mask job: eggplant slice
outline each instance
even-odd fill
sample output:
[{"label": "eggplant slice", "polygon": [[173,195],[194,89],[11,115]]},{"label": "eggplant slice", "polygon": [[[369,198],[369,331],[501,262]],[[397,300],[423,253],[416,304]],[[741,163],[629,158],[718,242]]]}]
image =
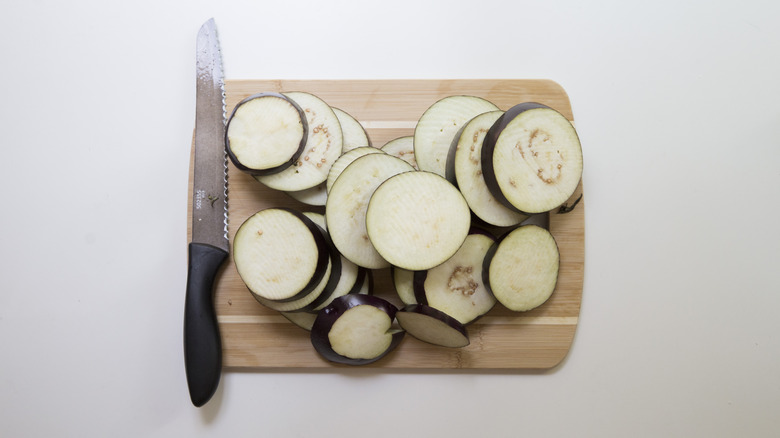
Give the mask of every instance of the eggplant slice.
[{"label": "eggplant slice", "polygon": [[340,283],[342,276],[342,267],[341,262],[342,258],[335,247],[332,245],[325,232],[321,227],[316,226],[326,239],[327,250],[329,253],[329,259],[325,274],[319,284],[306,294],[301,296],[297,300],[277,301],[269,300],[259,296],[255,295],[256,300],[267,307],[282,312],[310,312],[314,311],[332,295]]},{"label": "eggplant slice", "polygon": [[260,93],[242,100],[234,109],[227,123],[225,138],[226,151],[233,164],[241,171],[254,175],[268,175],[280,172],[290,167],[302,154],[308,138],[308,123],[303,111],[299,105],[287,97],[277,93]]},{"label": "eggplant slice", "polygon": [[355,148],[342,154],[333,164],[329,172],[326,182],[326,190],[328,193],[338,177],[347,166],[362,156],[377,153],[382,153],[382,150],[367,146]]},{"label": "eggplant slice", "polygon": [[368,295],[354,294],[338,298],[319,312],[311,330],[311,342],[317,352],[326,359],[333,362],[351,365],[364,365],[377,361],[397,347],[405,335],[404,331],[391,328],[397,312],[397,307],[384,299]]},{"label": "eggplant slice", "polygon": [[456,319],[463,324],[468,324],[490,311],[496,303],[496,299],[485,286],[482,276],[482,265],[486,254],[495,241],[494,237],[485,231],[474,228],[458,251],[453,256],[443,263],[426,271],[418,271],[414,273],[414,288],[417,301],[438,309]]},{"label": "eggplant slice", "polygon": [[466,328],[459,321],[442,311],[423,304],[407,305],[396,313],[398,324],[410,335],[424,342],[450,348],[461,348],[469,345],[470,341]]},{"label": "eggplant slice", "polygon": [[330,257],[326,240],[315,223],[298,211],[285,208],[267,208],[256,213],[245,220],[236,232],[233,245],[233,259],[239,275],[254,296],[273,302],[285,302],[300,299],[316,288],[324,280],[330,264]]},{"label": "eggplant slice", "polygon": [[514,311],[528,311],[541,305],[549,299],[556,287],[560,264],[560,253],[554,238],[549,231],[536,225],[523,225],[505,234],[489,250],[483,263],[483,277],[487,288],[503,306]]},{"label": "eggplant slice", "polygon": [[389,263],[377,252],[368,236],[366,228],[366,210],[375,189],[387,179],[396,174],[413,171],[412,166],[400,159],[380,152],[359,157],[344,169],[331,188],[326,205],[325,214],[330,236],[339,251],[348,259],[359,266],[374,269],[389,267]]},{"label": "eggplant slice", "polygon": [[342,130],[343,139],[342,154],[358,147],[373,146],[368,135],[364,128],[352,115],[341,109],[333,107],[332,108],[340,123]]},{"label": "eggplant slice", "polygon": [[382,151],[388,154],[402,159],[412,165],[416,169],[418,169],[417,163],[415,159],[414,148],[414,136],[404,136],[391,140],[381,147]]},{"label": "eggplant slice", "polygon": [[399,298],[404,304],[404,305],[417,304],[418,302],[415,295],[414,286],[414,276],[415,272],[394,266],[391,266],[391,275],[394,288]]},{"label": "eggplant slice", "polygon": [[420,170],[433,172],[444,177],[447,157],[453,138],[462,125],[481,113],[499,110],[496,105],[480,97],[472,96],[457,95],[446,97],[436,102],[427,109],[419,119],[414,132],[414,152],[417,165]]},{"label": "eggplant slice", "polygon": [[315,320],[316,320],[317,314],[313,313],[303,312],[280,312],[285,318],[291,322],[304,330],[311,331],[313,325]]},{"label": "eggplant slice", "polygon": [[514,226],[522,222],[527,216],[507,207],[494,197],[485,182],[482,169],[481,154],[483,141],[488,131],[495,122],[503,113],[502,111],[492,111],[477,116],[468,122],[454,138],[448,158],[447,167],[447,179],[454,182],[461,192],[475,215],[481,220],[488,224],[500,227]]},{"label": "eggplant slice", "polygon": [[343,144],[343,138],[340,124],[334,111],[328,104],[318,97],[312,94],[303,92],[289,92],[283,94],[299,105],[303,109],[308,125],[308,136],[304,150],[292,166],[278,173],[265,176],[254,176],[258,181],[270,188],[283,191],[301,191],[315,186],[325,181],[329,170],[335,160],[341,155]]},{"label": "eggplant slice", "polygon": [[368,204],[365,221],[368,238],[379,255],[393,265],[408,270],[422,270],[429,269],[442,263],[456,253],[469,233],[471,217],[468,205],[459,191],[442,177],[434,173],[421,171],[413,171],[396,175],[388,179],[375,190]]},{"label": "eggplant slice", "polygon": [[508,207],[527,214],[542,213],[558,208],[570,198],[577,188],[582,176],[583,160],[580,142],[574,127],[565,117],[553,109],[539,103],[522,103],[511,108],[498,118],[488,132],[483,143],[481,159],[484,179],[493,196]]},{"label": "eggplant slice", "polygon": [[316,186],[306,189],[298,191],[290,191],[284,192],[294,199],[304,204],[311,206],[320,207],[326,205],[327,198],[326,183],[321,183]]}]

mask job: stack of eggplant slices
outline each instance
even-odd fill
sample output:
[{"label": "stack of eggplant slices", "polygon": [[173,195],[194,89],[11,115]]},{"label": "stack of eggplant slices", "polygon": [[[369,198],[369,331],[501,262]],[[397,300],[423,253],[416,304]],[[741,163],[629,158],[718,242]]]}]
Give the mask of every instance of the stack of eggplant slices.
[{"label": "stack of eggplant slices", "polygon": [[[324,214],[279,207],[266,208],[249,217],[234,234],[233,255],[237,272],[256,300],[309,332],[313,347],[324,358],[335,363],[359,365],[375,362],[396,348],[407,333],[420,340],[438,346],[457,348],[469,345],[467,327],[498,303],[515,312],[527,311],[543,304],[555,290],[559,269],[559,250],[546,220],[550,211],[568,211],[583,170],[581,145],[573,125],[557,111],[539,103],[521,103],[505,111],[481,97],[453,95],[435,102],[421,115],[412,136],[397,138],[379,148],[373,146],[363,126],[351,115],[306,92],[266,93],[252,95],[239,103],[229,117],[225,141],[227,153],[234,165],[271,189],[283,191],[307,206],[324,207]],[[384,298],[372,295],[373,270],[391,268],[394,289],[404,306],[400,308]]]}]

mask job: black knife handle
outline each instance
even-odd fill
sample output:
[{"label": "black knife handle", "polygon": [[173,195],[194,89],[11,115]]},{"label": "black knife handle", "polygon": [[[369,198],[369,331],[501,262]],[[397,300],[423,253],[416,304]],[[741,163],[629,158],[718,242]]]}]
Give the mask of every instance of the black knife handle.
[{"label": "black knife handle", "polygon": [[211,245],[190,242],[184,318],[184,347],[185,369],[191,400],[196,407],[201,407],[214,395],[219,383],[222,365],[221,339],[217,322],[213,298],[213,286],[218,269],[228,256],[226,251]]}]

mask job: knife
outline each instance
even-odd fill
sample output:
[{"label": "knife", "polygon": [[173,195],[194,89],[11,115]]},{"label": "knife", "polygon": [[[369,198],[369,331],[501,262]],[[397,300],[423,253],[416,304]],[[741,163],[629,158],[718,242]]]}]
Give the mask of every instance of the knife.
[{"label": "knife", "polygon": [[228,257],[227,170],[227,158],[224,145],[225,125],[224,81],[220,50],[213,18],[202,25],[197,37],[196,68],[196,118],[194,140],[193,192],[192,209],[192,238],[188,250],[188,269],[185,300],[184,323],[184,348],[185,370],[191,401],[197,407],[201,407],[211,399],[219,384],[222,364],[221,339],[217,322],[213,298],[213,289],[218,270]]}]

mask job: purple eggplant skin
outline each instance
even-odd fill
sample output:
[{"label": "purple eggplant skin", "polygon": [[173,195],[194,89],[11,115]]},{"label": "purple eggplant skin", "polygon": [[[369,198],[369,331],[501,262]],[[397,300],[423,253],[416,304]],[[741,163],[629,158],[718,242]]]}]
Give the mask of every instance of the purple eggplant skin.
[{"label": "purple eggplant skin", "polygon": [[466,127],[470,121],[465,123],[458,130],[454,136],[449,148],[446,160],[445,167],[445,178],[456,187],[458,187],[457,180],[455,172],[455,155],[457,148],[459,142],[463,132]]},{"label": "purple eggplant skin", "polygon": [[[413,275],[413,290],[417,303],[427,305],[428,303],[425,291],[424,284],[427,278],[427,269],[422,271],[415,271]],[[472,225],[468,234],[481,234],[489,237],[494,240],[496,240],[495,236],[492,233],[481,227]]]},{"label": "purple eggplant skin", "polygon": [[[445,313],[437,309],[424,304],[411,304],[402,308],[397,312],[418,313],[433,318],[437,319],[443,322],[448,326],[456,330],[468,339],[469,337],[466,327],[456,319]],[[410,333],[411,337],[415,334]]]},{"label": "purple eggplant skin", "polygon": [[[244,99],[238,103],[232,112],[226,126],[224,142],[226,152],[231,161],[237,169],[248,174],[258,176],[263,176],[278,173],[286,169],[295,163],[300,157],[304,149],[308,139],[308,124],[307,119],[303,110],[296,102],[280,93],[270,92],[265,92],[252,95]],[[288,102],[298,111],[302,123],[303,135],[297,151],[293,155],[288,161],[278,166],[267,169],[257,169],[249,168],[239,161],[231,149],[228,134],[230,123],[233,117],[240,106],[254,99],[264,97],[275,97],[283,99]]]},{"label": "purple eggplant skin", "polygon": [[[328,263],[330,256],[327,241],[318,225],[299,211],[291,208],[283,207],[272,207],[292,213],[302,221],[312,233],[320,255],[315,271],[314,275],[306,286],[296,294],[289,298],[276,300],[268,300],[281,303],[293,301],[303,298],[313,290],[319,284],[327,270]],[[340,270],[340,258],[339,260],[339,272]]]},{"label": "purple eggplant skin", "polygon": [[424,284],[427,278],[428,270],[423,270],[421,271],[415,271],[413,274],[413,280],[412,282],[415,299],[418,304],[428,305],[427,297],[425,291]]},{"label": "purple eggplant skin", "polygon": [[503,239],[508,233],[507,233],[496,239],[496,240],[487,251],[483,260],[482,269],[482,277],[486,290],[490,293],[494,295],[493,291],[490,284],[489,275],[489,269],[492,259],[497,251],[498,246]]},{"label": "purple eggplant skin", "polygon": [[362,267],[358,267],[358,271],[355,283],[354,285],[347,294],[358,294],[366,281],[369,281],[369,291],[371,291],[371,286],[373,285],[372,276],[370,279],[371,273],[369,269]]},{"label": "purple eggplant skin", "polygon": [[516,105],[509,109],[496,120],[486,134],[481,151],[481,158],[483,178],[490,192],[501,204],[514,211],[526,214],[511,204],[501,191],[496,178],[492,159],[493,153],[498,137],[507,125],[516,117],[523,112],[531,109],[542,108],[549,108],[548,106],[534,102],[527,102]]},{"label": "purple eggplant skin", "polygon": [[393,333],[391,343],[387,350],[377,357],[365,359],[354,359],[343,356],[333,351],[328,336],[331,328],[337,319],[345,312],[351,308],[360,305],[371,305],[385,312],[393,321],[398,310],[393,304],[381,298],[372,295],[348,294],[333,300],[330,305],[320,310],[315,321],[310,334],[312,344],[317,352],[326,360],[336,363],[356,366],[369,364],[380,360],[397,347],[405,336],[405,331],[398,331]]}]

